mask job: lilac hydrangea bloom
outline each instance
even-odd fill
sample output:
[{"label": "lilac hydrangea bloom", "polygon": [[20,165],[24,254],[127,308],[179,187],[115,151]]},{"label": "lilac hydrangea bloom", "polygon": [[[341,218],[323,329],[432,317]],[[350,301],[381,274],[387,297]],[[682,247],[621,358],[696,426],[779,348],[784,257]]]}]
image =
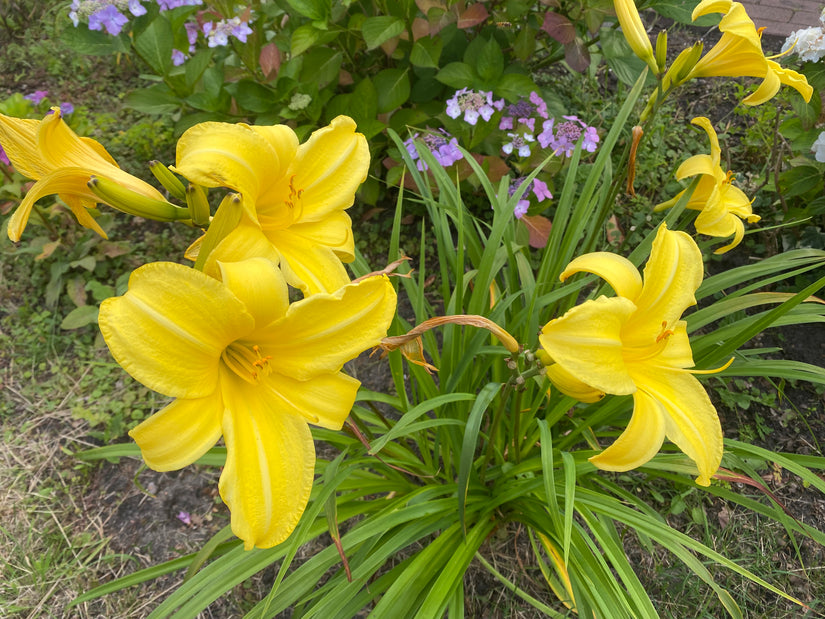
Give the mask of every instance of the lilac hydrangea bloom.
[{"label": "lilac hydrangea bloom", "polygon": [[186,58],[185,54],[179,50],[173,48],[171,57],[173,66],[180,66],[185,62]]},{"label": "lilac hydrangea bloom", "polygon": [[595,151],[599,140],[598,133],[594,127],[590,127],[575,116],[564,116],[565,121],[554,126],[554,119],[543,122],[543,132],[537,137],[542,148],[551,147],[556,154],[564,153],[568,157],[572,155],[574,147],[584,132],[582,148],[590,153]]},{"label": "lilac hydrangea bloom", "polygon": [[[547,186],[546,183],[536,178],[532,182],[530,188],[537,199],[539,203],[547,199],[552,199],[552,195]],[[529,200],[525,198],[523,193],[523,198],[519,200],[514,208],[514,215],[517,219],[521,219],[527,213],[530,204]],[[511,181],[508,190],[508,194],[511,198],[524,182],[526,177],[517,177]]]},{"label": "lilac hydrangea bloom", "polygon": [[489,121],[496,110],[501,110],[504,105],[503,99],[497,101],[493,101],[492,96],[492,92],[475,91],[464,88],[455,92],[453,97],[447,101],[447,115],[455,119],[463,114],[465,123],[475,126],[480,116],[485,122]]},{"label": "lilac hydrangea bloom", "polygon": [[[437,132],[429,132],[424,134],[421,139],[434,156],[437,162],[444,167],[447,167],[464,157],[458,147],[457,139],[442,129]],[[413,160],[416,161],[416,165],[419,171],[424,171],[428,169],[427,165],[420,157],[414,140],[420,137],[416,134],[404,142],[405,147]]]},{"label": "lilac hydrangea bloom", "polygon": [[48,91],[44,90],[37,90],[23,97],[25,99],[33,103],[35,106],[41,103],[48,95]]},{"label": "lilac hydrangea bloom", "polygon": [[61,112],[64,116],[69,115],[73,113],[75,109],[73,104],[69,102],[63,102],[59,105]]},{"label": "lilac hydrangea bloom", "polygon": [[528,133],[521,134],[508,132],[507,135],[510,139],[510,142],[506,143],[502,146],[502,151],[506,154],[511,154],[515,149],[520,157],[529,157],[531,152],[529,143],[534,142],[535,140],[534,136]]},{"label": "lilac hydrangea bloom", "polygon": [[89,29],[99,31],[105,29],[107,33],[113,36],[118,36],[124,26],[129,20],[113,5],[109,5],[89,15],[88,25]]},{"label": "lilac hydrangea bloom", "polygon": [[253,32],[246,22],[241,21],[239,16],[231,19],[215,22],[208,22],[203,25],[203,32],[207,39],[207,43],[210,48],[228,45],[230,35],[245,43],[248,35]]},{"label": "lilac hydrangea bloom", "polygon": [[535,92],[531,92],[529,99],[522,98],[514,104],[510,104],[504,107],[502,116],[499,127],[500,130],[513,129],[515,122],[525,125],[530,132],[534,132],[536,118],[548,119],[546,103]]},{"label": "lilac hydrangea bloom", "polygon": [[139,16],[143,15],[147,13],[147,9],[141,4],[140,0],[129,0],[128,7],[133,16]]}]

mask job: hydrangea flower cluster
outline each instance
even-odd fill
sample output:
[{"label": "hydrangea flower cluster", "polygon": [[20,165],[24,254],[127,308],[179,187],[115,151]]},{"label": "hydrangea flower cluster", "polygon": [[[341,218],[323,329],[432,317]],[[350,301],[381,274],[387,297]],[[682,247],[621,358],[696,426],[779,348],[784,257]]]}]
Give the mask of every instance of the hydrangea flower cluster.
[{"label": "hydrangea flower cluster", "polygon": [[589,126],[575,116],[563,116],[564,122],[555,125],[554,119],[545,121],[542,127],[543,131],[538,136],[539,144],[544,148],[551,147],[556,154],[564,153],[567,157],[571,156],[578,140],[584,134],[582,148],[588,152],[595,152],[599,141],[599,137],[596,128]]},{"label": "hydrangea flower cluster", "polygon": [[[539,203],[547,199],[553,199],[552,193],[549,190],[546,183],[535,177],[530,186],[517,203],[514,209],[514,215],[517,219],[521,219],[527,212],[530,205],[529,199],[524,197],[528,191],[532,191]],[[524,182],[526,177],[518,177],[511,180],[508,190],[508,194],[511,198]]]},{"label": "hydrangea flower cluster", "polygon": [[525,125],[531,133],[535,131],[535,123],[537,118],[548,119],[547,106],[543,99],[535,92],[531,92],[528,99],[521,98],[517,103],[506,105],[502,111],[502,116],[499,125],[500,130],[512,129],[518,124]]},{"label": "hydrangea flower cluster", "polygon": [[476,126],[479,116],[487,123],[496,110],[501,110],[504,106],[504,100],[493,101],[492,92],[475,91],[464,88],[455,92],[452,98],[447,101],[447,115],[456,120],[462,113],[464,121],[471,125]]},{"label": "hydrangea flower cluster", "polygon": [[784,43],[781,51],[784,53],[791,51],[799,56],[802,61],[807,61],[816,62],[825,56],[825,9],[819,18],[820,26],[807,28],[798,30],[791,33]]},{"label": "hydrangea flower cluster", "polygon": [[431,152],[440,165],[447,167],[464,157],[458,147],[457,139],[441,128],[439,131],[433,131],[425,133],[422,137],[417,133],[413,136],[404,142],[405,147],[413,160],[417,162],[416,164],[419,171],[426,171],[428,168],[427,164],[421,159],[414,140],[420,138]]},{"label": "hydrangea flower cluster", "polygon": [[247,36],[253,32],[246,21],[242,21],[238,16],[230,19],[213,22],[205,22],[202,27],[209,48],[229,45],[229,36],[233,36],[243,43],[247,42]]}]

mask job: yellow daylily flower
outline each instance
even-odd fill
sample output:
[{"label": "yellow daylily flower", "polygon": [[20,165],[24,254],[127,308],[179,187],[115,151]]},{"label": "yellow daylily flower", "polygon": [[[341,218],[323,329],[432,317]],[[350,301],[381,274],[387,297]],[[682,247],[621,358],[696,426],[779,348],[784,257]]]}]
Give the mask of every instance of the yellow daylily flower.
[{"label": "yellow daylily flower", "polygon": [[[314,132],[306,143],[300,144],[294,132],[287,125],[257,126],[211,122],[202,123],[187,130],[178,142],[176,171],[193,182],[206,187],[229,187],[243,196],[244,212],[237,228],[218,244],[207,261],[205,271],[212,274],[216,260],[232,261],[255,256],[263,256],[278,261],[289,284],[301,289],[306,294],[334,291],[350,281],[342,262],[354,261],[354,245],[350,219],[345,210],[353,204],[355,192],[367,175],[370,159],[369,150],[365,137],[355,132],[356,124],[350,117],[338,116],[326,127]],[[190,257],[198,251],[197,242],[189,251]]]},{"label": "yellow daylily flower", "polygon": [[309,498],[314,472],[314,447],[308,423],[340,430],[352,406],[360,382],[340,371],[344,363],[381,340],[393,318],[397,295],[386,275],[368,278],[328,294],[320,293],[290,305],[285,277],[270,260],[255,258],[240,262],[217,264],[222,281],[176,263],[150,263],[133,272],[125,295],[103,301],[98,319],[103,337],[116,361],[139,382],[176,400],[131,431],[148,466],[159,471],[175,470],[197,461],[222,435],[227,448],[227,460],[219,481],[220,494],[231,511],[231,530],[244,541],[245,548],[274,546],[288,537],[298,522]]},{"label": "yellow daylily flower", "polygon": [[640,17],[634,0],[614,0],[614,8],[624,36],[634,53],[650,67],[654,74],[658,74],[659,70],[651,43]]},{"label": "yellow daylily flower", "polygon": [[87,185],[92,176],[109,180],[146,198],[166,202],[161,193],[147,183],[123,171],[100,143],[92,139],[78,136],[63,120],[59,108],[54,108],[42,121],[15,118],[0,114],[0,143],[17,171],[36,182],[28,192],[9,220],[7,232],[12,241],[19,241],[27,224],[33,206],[41,197],[57,194],[69,207],[81,225],[94,231],[105,238],[104,232],[87,210],[102,201]]},{"label": "yellow daylily flower", "polygon": [[[679,180],[698,175],[702,176],[687,204],[687,208],[700,211],[695,221],[695,228],[699,233],[723,238],[735,236],[730,244],[716,250],[715,254],[722,254],[737,246],[744,237],[744,218],[750,223],[758,222],[762,217],[753,214],[751,202],[743,191],[732,184],[733,176],[731,172],[725,173],[720,164],[721,152],[717,135],[709,119],[702,117],[693,118],[692,123],[703,128],[706,132],[711,143],[710,155],[695,155],[683,162],[677,170],[675,177]],[[674,206],[686,191],[682,191],[673,198],[656,206],[654,210],[659,211]]]},{"label": "yellow daylily flower", "polygon": [[716,411],[703,387],[688,369],[694,365],[685,321],[679,319],[685,309],[696,302],[694,295],[703,278],[702,256],[694,241],[686,233],[669,231],[664,224],[659,229],[643,277],[630,261],[618,255],[602,252],[587,254],[572,261],[561,275],[562,280],[578,272],[594,273],[605,279],[618,295],[588,300],[545,325],[540,336],[541,346],[565,373],[596,391],[618,395],[633,394],[634,408],[628,427],[611,446],[589,460],[599,468],[612,471],[626,471],[644,464],[657,454],[666,436],[695,462],[699,473],[696,483],[707,486],[720,464],[723,448],[721,427]]},{"label": "yellow daylily flower", "polygon": [[756,91],[742,101],[747,105],[758,105],[771,99],[778,91],[782,83],[790,86],[799,92],[806,101],[810,101],[813,91],[805,76],[789,69],[784,69],[777,63],[764,55],[761,44],[761,31],[758,31],[741,3],[730,0],[704,0],[693,10],[692,19],[712,13],[724,13],[718,27],[723,34],[715,46],[697,62],[686,79],[697,77],[739,77],[744,76],[762,78],[763,82]]}]

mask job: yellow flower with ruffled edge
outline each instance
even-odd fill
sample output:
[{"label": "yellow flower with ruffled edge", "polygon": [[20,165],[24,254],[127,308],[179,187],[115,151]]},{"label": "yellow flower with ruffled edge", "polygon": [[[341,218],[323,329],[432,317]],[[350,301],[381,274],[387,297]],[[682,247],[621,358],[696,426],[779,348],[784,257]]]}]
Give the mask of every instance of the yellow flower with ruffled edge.
[{"label": "yellow flower with ruffled edge", "polygon": [[790,86],[799,92],[808,103],[814,91],[804,76],[792,70],[784,68],[763,53],[760,34],[741,3],[730,0],[704,0],[693,10],[692,20],[711,13],[724,13],[718,27],[723,34],[717,44],[700,59],[690,72],[686,79],[698,77],[739,77],[744,76],[762,78],[763,81],[757,90],[743,100],[745,105],[758,105],[771,99],[778,91],[782,83]]},{"label": "yellow flower with ruffled edge", "polygon": [[577,272],[593,273],[605,279],[618,295],[589,300],[544,325],[539,339],[542,347],[567,378],[566,389],[570,390],[570,379],[581,382],[592,393],[599,392],[618,395],[633,395],[634,409],[628,426],[615,442],[590,460],[598,468],[613,471],[627,471],[643,465],[657,454],[666,436],[695,462],[699,473],[696,483],[707,486],[720,464],[723,450],[721,426],[716,411],[704,389],[689,369],[694,365],[685,321],[679,319],[686,308],[696,303],[694,295],[703,278],[702,256],[694,241],[686,233],[669,231],[663,223],[658,232],[643,277],[630,261],[618,255],[604,252],[590,253],[573,260],[561,275],[562,281]]},{"label": "yellow flower with ruffled edge", "polygon": [[386,333],[396,308],[396,294],[386,275],[375,276],[345,286],[331,294],[320,293],[290,305],[286,280],[273,262],[256,257],[247,261],[217,264],[222,281],[176,263],[150,263],[133,272],[125,295],[103,301],[98,318],[101,332],[114,358],[129,374],[149,388],[177,399],[130,431],[149,467],[159,471],[177,470],[196,461],[223,436],[227,449],[227,460],[219,481],[220,494],[231,511],[231,530],[243,540],[246,548],[275,546],[289,536],[304,511],[313,482],[315,453],[308,423],[339,430],[350,411],[360,382],[340,371],[344,363],[379,342]]},{"label": "yellow flower with ruffled edge", "polygon": [[[213,274],[216,261],[235,261],[255,256],[263,256],[280,263],[288,283],[309,294],[334,291],[350,281],[342,262],[354,261],[354,244],[350,219],[345,210],[353,204],[356,190],[366,178],[370,160],[369,149],[364,135],[355,132],[356,124],[350,117],[338,116],[326,127],[316,131],[301,145],[294,131],[285,125],[263,126],[209,122],[196,125],[185,132],[178,142],[176,171],[194,183],[208,187],[229,187],[243,196],[244,210],[237,228],[218,244],[208,258],[204,270]],[[196,256],[199,247],[197,243],[188,252],[189,257]]]},{"label": "yellow flower with ruffled edge", "polygon": [[[680,180],[701,174],[699,182],[687,204],[687,208],[700,211],[695,221],[695,228],[699,233],[722,238],[733,236],[733,242],[716,250],[715,254],[722,254],[737,246],[744,237],[744,225],[742,219],[752,223],[758,222],[762,217],[753,214],[751,202],[743,191],[732,184],[733,175],[730,171],[726,173],[720,165],[721,153],[717,135],[709,119],[702,117],[693,118],[692,123],[703,128],[709,137],[711,147],[709,156],[702,154],[693,156],[682,163],[676,173],[676,178]],[[675,205],[686,190],[679,193],[672,199],[657,205],[654,210],[660,211]]]},{"label": "yellow flower with ruffled edge", "polygon": [[[106,234],[87,210],[102,201],[87,185],[92,175],[113,181],[122,187],[150,199],[165,203],[164,197],[154,187],[122,170],[101,144],[90,138],[78,136],[63,120],[59,108],[55,107],[43,120],[21,119],[0,114],[0,142],[14,168],[24,176],[36,181],[9,220],[7,230],[9,238],[15,242],[19,241],[27,224],[34,204],[42,197],[57,194],[69,207],[81,225],[106,238]],[[170,211],[174,208],[167,203]]]}]

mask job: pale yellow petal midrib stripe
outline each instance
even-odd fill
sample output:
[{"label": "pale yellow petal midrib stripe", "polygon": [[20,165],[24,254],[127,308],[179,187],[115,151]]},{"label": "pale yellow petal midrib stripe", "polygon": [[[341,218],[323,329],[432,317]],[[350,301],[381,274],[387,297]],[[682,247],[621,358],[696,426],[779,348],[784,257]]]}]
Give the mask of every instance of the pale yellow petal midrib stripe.
[{"label": "pale yellow petal midrib stripe", "polygon": [[130,296],[129,301],[145,314],[152,318],[155,323],[194,345],[197,349],[206,353],[212,353],[219,357],[221,351],[216,351],[213,347],[203,341],[185,329],[179,324],[173,321],[140,298],[136,296]]}]

